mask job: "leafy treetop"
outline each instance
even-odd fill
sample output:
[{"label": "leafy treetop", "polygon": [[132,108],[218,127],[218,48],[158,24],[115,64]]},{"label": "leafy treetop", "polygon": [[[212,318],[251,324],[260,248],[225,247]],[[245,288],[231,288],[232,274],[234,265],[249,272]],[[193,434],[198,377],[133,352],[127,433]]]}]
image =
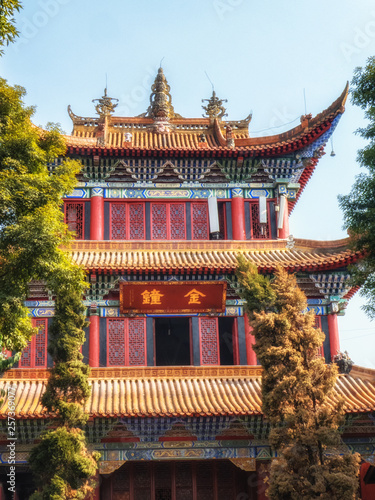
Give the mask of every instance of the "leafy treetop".
[{"label": "leafy treetop", "polygon": [[352,269],[352,279],[353,285],[362,286],[361,294],[369,300],[363,308],[371,318],[375,318],[375,57],[371,57],[364,68],[360,67],[356,68],[352,82],[351,99],[354,104],[360,106],[365,112],[365,116],[369,121],[367,126],[357,130],[357,134],[367,140],[368,144],[358,152],[357,159],[359,163],[366,171],[357,176],[350,193],[346,195],[339,196],[339,202],[344,214],[344,226],[351,236],[354,249],[364,252],[364,257],[359,264]]}]

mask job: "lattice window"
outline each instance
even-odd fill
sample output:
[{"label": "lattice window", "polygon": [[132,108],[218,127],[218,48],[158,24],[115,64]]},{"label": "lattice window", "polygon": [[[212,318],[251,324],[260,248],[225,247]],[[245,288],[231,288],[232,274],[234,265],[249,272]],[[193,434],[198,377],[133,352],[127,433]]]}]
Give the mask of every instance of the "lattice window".
[{"label": "lattice window", "polygon": [[147,364],[146,343],[146,322],[144,318],[112,318],[108,319],[107,340],[107,352],[108,366],[144,366]]},{"label": "lattice window", "polygon": [[20,361],[20,367],[27,368],[41,368],[46,367],[47,363],[47,319],[32,319],[32,325],[38,329],[38,333],[31,338],[23,352]]},{"label": "lattice window", "polygon": [[128,348],[129,364],[130,366],[139,365],[146,365],[146,340],[145,342],[146,328],[145,319],[141,318],[130,318],[128,321],[128,343],[127,341]]},{"label": "lattice window", "polygon": [[201,360],[201,365],[216,365],[220,363],[219,354],[218,322],[218,318],[208,318],[202,317],[199,322],[200,336]]},{"label": "lattice window", "polygon": [[150,463],[138,463],[133,464],[134,491],[134,498],[138,500],[150,500],[151,496],[151,476]]},{"label": "lattice window", "polygon": [[129,239],[133,240],[134,239],[145,239],[145,207],[143,203],[129,203]]},{"label": "lattice window", "polygon": [[125,366],[125,319],[109,319],[108,323],[107,342],[108,346],[107,350],[108,354],[108,359],[107,366]]},{"label": "lattice window", "polygon": [[213,464],[210,462],[203,462],[205,461],[199,463],[199,465],[196,469],[196,478],[197,492],[197,496],[199,500],[214,500],[213,477]]},{"label": "lattice window", "polygon": [[151,204],[152,210],[151,209],[152,229],[152,239],[166,240],[168,239],[167,216],[167,205],[161,203]]},{"label": "lattice window", "polygon": [[35,367],[42,367],[46,366],[46,351],[47,329],[47,320],[43,319],[37,319],[35,325],[38,329],[38,333],[35,337]]},{"label": "lattice window", "polygon": [[208,240],[209,236],[208,206],[207,203],[198,202],[194,202],[191,204],[192,210],[192,240]]},{"label": "lattice window", "polygon": [[185,224],[185,203],[171,203],[169,207],[170,213],[170,234],[172,240],[178,240],[187,238],[186,237]]},{"label": "lattice window", "polygon": [[64,203],[65,222],[68,226],[69,230],[75,233],[77,239],[84,239],[84,202],[69,202]]},{"label": "lattice window", "polygon": [[112,484],[112,500],[118,500],[129,499],[130,485],[129,469],[126,467],[122,467],[116,471],[113,475]]},{"label": "lattice window", "polygon": [[31,368],[32,366],[32,340],[30,340],[27,345],[22,352],[21,358],[20,361],[20,366],[26,368]]},{"label": "lattice window", "polygon": [[183,462],[181,463],[177,461],[175,465],[176,487],[176,498],[180,500],[190,500],[193,498],[192,477],[192,466],[191,462]]},{"label": "lattice window", "polygon": [[268,221],[266,224],[260,224],[259,219],[259,205],[258,201],[250,203],[250,211],[251,231],[252,239],[270,239],[269,216]]},{"label": "lattice window", "polygon": [[119,203],[111,203],[111,239],[116,240],[122,240],[145,239],[145,207],[144,203]]},{"label": "lattice window", "polygon": [[166,462],[166,463],[161,462],[161,463],[155,462],[155,500],[172,500],[172,493],[171,486],[172,482],[171,467],[170,463]]},{"label": "lattice window", "polygon": [[111,239],[116,240],[123,240],[127,239],[126,230],[126,223],[127,219],[126,214],[126,203],[111,203]]}]

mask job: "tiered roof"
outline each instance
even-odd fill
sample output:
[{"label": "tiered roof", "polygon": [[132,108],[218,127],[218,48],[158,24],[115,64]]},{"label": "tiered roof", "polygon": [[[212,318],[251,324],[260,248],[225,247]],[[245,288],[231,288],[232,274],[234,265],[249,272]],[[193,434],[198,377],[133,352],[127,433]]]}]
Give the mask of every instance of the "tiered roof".
[{"label": "tiered roof", "polygon": [[[132,156],[162,156],[167,153],[171,157],[191,156],[221,158],[230,157],[270,157],[291,153],[307,147],[329,130],[335,119],[343,113],[348,93],[348,84],[340,97],[325,110],[313,118],[309,115],[302,116],[300,124],[289,131],[276,135],[256,138],[249,135],[248,127],[251,117],[238,121],[225,121],[218,113],[202,118],[184,118],[176,114],[170,104],[171,110],[159,116],[161,112],[153,102],[152,111],[136,117],[119,117],[101,114],[96,118],[86,118],[75,115],[69,106],[68,110],[73,123],[73,135],[65,136],[69,152],[106,154]],[[159,92],[166,99],[171,97],[169,93]],[[126,138],[125,134],[131,134],[131,138]],[[105,95],[102,99],[111,99]],[[162,74],[161,67],[158,74]],[[211,99],[216,98],[215,93]]]}]

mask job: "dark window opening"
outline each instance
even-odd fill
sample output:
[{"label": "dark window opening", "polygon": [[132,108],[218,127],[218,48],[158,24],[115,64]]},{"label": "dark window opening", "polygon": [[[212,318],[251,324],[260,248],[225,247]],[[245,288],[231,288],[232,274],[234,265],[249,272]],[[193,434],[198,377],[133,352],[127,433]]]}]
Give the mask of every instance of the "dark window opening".
[{"label": "dark window opening", "polygon": [[248,239],[271,239],[271,221],[270,202],[267,202],[267,223],[260,223],[259,200],[254,200],[250,202],[245,202],[245,217],[246,225],[248,226],[246,231]]},{"label": "dark window opening", "polygon": [[236,356],[235,357],[234,348],[235,344],[234,339],[234,317],[219,317],[219,335],[220,357],[220,365],[234,365]]},{"label": "dark window opening", "polygon": [[155,336],[155,366],[182,366],[191,364],[190,322],[188,318],[179,318],[168,317],[164,318],[155,318],[155,324],[154,328]]}]

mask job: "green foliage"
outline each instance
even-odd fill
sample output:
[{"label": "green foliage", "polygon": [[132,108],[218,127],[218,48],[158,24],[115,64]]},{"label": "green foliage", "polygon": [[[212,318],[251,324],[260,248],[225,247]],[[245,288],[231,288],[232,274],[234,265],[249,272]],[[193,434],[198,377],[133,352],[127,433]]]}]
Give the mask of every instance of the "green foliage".
[{"label": "green foliage", "polygon": [[352,273],[352,285],[362,286],[361,294],[368,299],[365,310],[371,318],[375,318],[375,57],[370,57],[365,68],[356,68],[352,82],[351,97],[354,104],[360,106],[365,112],[365,116],[369,121],[368,127],[357,129],[357,133],[369,142],[364,148],[358,151],[357,159],[360,164],[368,172],[362,172],[356,179],[351,191],[348,195],[339,196],[339,202],[344,214],[344,227],[349,230],[352,240],[353,249],[364,252],[365,256],[358,266],[353,266]]},{"label": "green foliage", "polygon": [[50,338],[49,352],[52,356],[54,363],[42,401],[43,405],[51,412],[57,414],[57,422],[63,426],[43,434],[41,442],[34,447],[30,456],[29,462],[36,478],[38,490],[32,497],[33,500],[62,500],[67,498],[84,499],[92,491],[94,484],[92,478],[96,471],[100,453],[89,453],[83,431],[76,427],[83,425],[87,419],[83,407],[90,394],[88,379],[90,368],[83,363],[80,348],[84,342],[85,312],[82,302],[82,296],[85,289],[84,275],[82,270],[70,264],[70,268],[59,269],[53,275],[48,284],[55,294],[55,315],[49,332]]},{"label": "green foliage", "polygon": [[92,492],[96,482],[92,479],[96,472],[98,456],[97,452],[93,454],[87,451],[85,438],[83,433],[80,429],[68,428],[64,426],[44,434],[39,445],[30,452],[30,466],[37,480],[38,491],[31,496],[31,500],[65,500],[71,498],[83,500]]},{"label": "green foliage", "polygon": [[82,303],[82,297],[85,286],[82,280],[83,274],[80,269],[73,268],[71,274],[66,274],[62,280],[58,279],[53,288],[56,292],[55,305],[55,316],[50,329],[50,340],[49,351],[55,363],[51,373],[47,387],[41,402],[46,406],[48,410],[57,413],[62,424],[73,427],[84,424],[86,417],[83,412],[82,406],[89,397],[90,391],[88,381],[89,367],[82,362],[83,357],[79,350],[85,339],[83,328],[86,324],[84,313],[85,309]]},{"label": "green foliage", "polygon": [[[51,370],[46,390],[42,398],[43,405],[51,412],[57,414],[57,421],[62,427],[44,434],[40,443],[35,446],[29,460],[39,488],[32,498],[36,500],[50,499],[61,500],[68,498],[84,499],[92,491],[93,485],[92,477],[96,471],[99,454],[88,452],[83,430],[76,428],[83,425],[88,418],[84,413],[84,405],[90,394],[88,379],[90,368],[83,363],[80,349],[85,339],[83,328],[86,326],[85,309],[82,303],[82,297],[85,290],[84,271],[63,259],[64,267],[56,268],[49,278],[48,284],[55,296],[55,315],[49,331],[50,340],[49,351],[55,364]],[[46,462],[50,463],[48,467],[43,466]]]},{"label": "green foliage", "polygon": [[[85,288],[84,271],[74,265],[63,247],[68,245],[71,237],[63,221],[62,198],[73,190],[81,166],[78,162],[66,161],[49,169],[47,164],[64,155],[66,146],[57,126],[50,125],[47,130],[41,130],[32,124],[33,109],[24,106],[22,100],[25,93],[21,87],[10,87],[4,80],[0,80],[0,345],[4,349],[20,352],[37,329],[32,328],[27,309],[24,305],[31,280],[42,281],[55,298],[55,315],[49,332],[50,342],[49,351],[55,363],[42,401],[49,411],[57,415],[57,421],[62,427],[43,435],[40,443],[33,449],[30,460],[39,489],[34,498],[47,499],[84,498],[91,488],[91,477],[96,471],[97,455],[88,452],[83,432],[76,428],[86,421],[83,406],[89,395],[89,367],[83,363],[80,348],[84,342],[85,310],[82,303],[82,298]],[[9,359],[0,358],[0,369],[7,369],[19,354]]]},{"label": "green foliage", "polygon": [[[242,296],[246,301],[249,317],[252,318],[254,313],[267,309],[271,310],[276,299],[276,295],[271,287],[269,278],[263,276],[258,273],[256,266],[249,263],[241,254],[238,258],[238,265],[236,274],[240,288],[240,292]],[[252,284],[251,288],[247,287],[248,283]]]},{"label": "green foliage", "polygon": [[[71,266],[70,261],[61,249],[61,244],[67,244],[70,236],[63,221],[63,215],[61,209],[61,198],[74,188],[77,174],[82,166],[77,162],[67,161],[56,167],[51,173],[48,169],[47,162],[65,153],[65,143],[54,126],[43,132],[32,124],[33,109],[25,107],[22,100],[25,94],[24,89],[18,86],[13,87],[8,85],[5,80],[0,79],[0,345],[3,349],[20,352],[37,329],[32,328],[24,302],[27,297],[29,283],[33,280],[49,283],[56,279],[55,275],[63,275]],[[0,361],[0,371],[9,367],[9,360],[5,364]]]},{"label": "green foliage", "polygon": [[[358,456],[349,454],[339,455],[338,446],[342,444],[338,428],[344,417],[342,400],[333,405],[327,405],[327,399],[335,384],[337,376],[337,365],[325,365],[324,359],[316,354],[324,339],[323,331],[314,327],[314,313],[303,313],[307,307],[306,297],[298,287],[294,276],[290,276],[280,268],[272,280],[259,276],[254,266],[243,260],[239,263],[237,274],[242,296],[247,302],[246,308],[256,341],[254,349],[263,368],[262,385],[262,410],[271,425],[270,442],[277,451],[278,457],[272,463],[270,474],[268,494],[271,500],[355,499],[358,485]],[[258,296],[263,300],[257,304]],[[271,300],[267,305],[266,296]]]},{"label": "green foliage", "polygon": [[3,47],[10,44],[18,36],[18,32],[15,27],[15,21],[13,15],[17,12],[22,8],[21,3],[17,0],[1,0],[0,9],[0,55],[4,53]]}]

